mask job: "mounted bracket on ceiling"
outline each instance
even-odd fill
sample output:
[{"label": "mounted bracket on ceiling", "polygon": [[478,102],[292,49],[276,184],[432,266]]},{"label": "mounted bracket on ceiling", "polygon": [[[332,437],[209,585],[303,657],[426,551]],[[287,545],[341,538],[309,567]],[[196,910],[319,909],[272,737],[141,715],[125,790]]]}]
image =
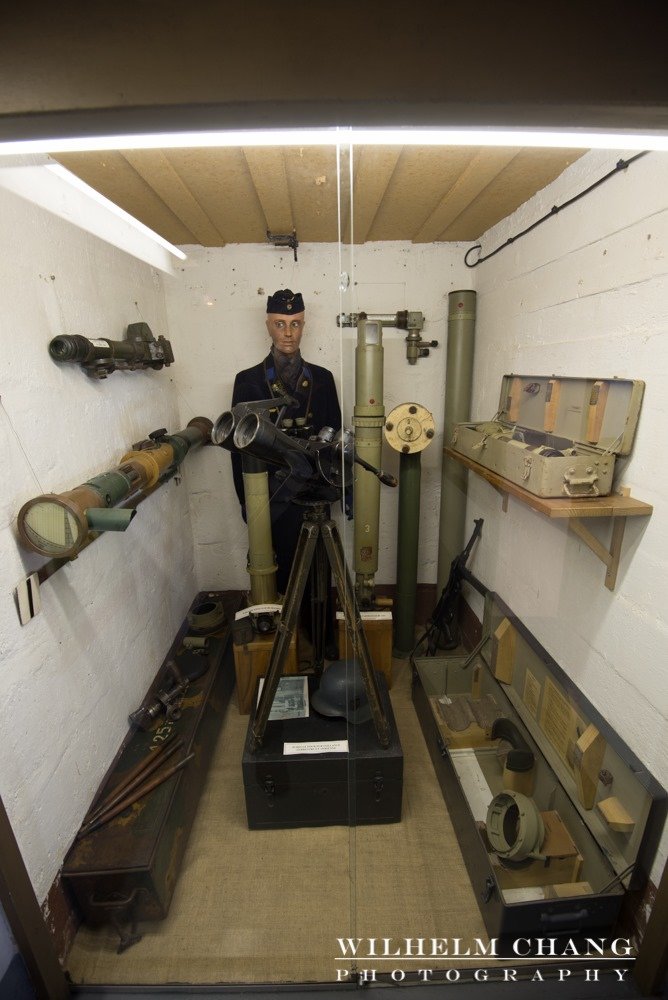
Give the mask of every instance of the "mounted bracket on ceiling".
[{"label": "mounted bracket on ceiling", "polygon": [[297,250],[299,243],[295,228],[291,234],[272,234],[268,229],[266,233],[268,241],[278,248],[289,248],[293,250],[294,257],[294,261],[297,262]]}]

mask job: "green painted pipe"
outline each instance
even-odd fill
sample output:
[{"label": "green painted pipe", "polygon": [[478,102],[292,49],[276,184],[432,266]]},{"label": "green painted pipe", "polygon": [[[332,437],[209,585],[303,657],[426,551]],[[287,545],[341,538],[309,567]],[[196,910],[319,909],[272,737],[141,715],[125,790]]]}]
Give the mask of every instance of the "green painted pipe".
[{"label": "green painted pipe", "polygon": [[88,526],[91,531],[125,531],[136,513],[136,509],[122,508],[88,508],[85,513]]},{"label": "green painted pipe", "polygon": [[[444,446],[449,447],[453,435],[455,423],[469,421],[470,415],[474,351],[474,341],[476,306],[476,293],[472,290],[460,290],[449,293],[445,396],[444,431]],[[452,561],[464,547],[464,529],[466,514],[467,490],[467,470],[463,465],[443,455],[439,529],[437,585],[437,593],[441,594],[447,582]]]},{"label": "green painted pipe", "polygon": [[250,577],[250,599],[252,605],[271,603],[277,603],[277,588],[276,577],[277,567],[273,548],[269,499],[268,476],[264,463],[246,453],[242,453],[242,466],[249,544],[247,569]]},{"label": "green painted pipe", "polygon": [[396,602],[394,612],[395,627],[393,652],[395,656],[404,657],[412,650],[415,643],[415,615],[417,584],[421,475],[421,452],[400,453],[399,506],[398,517],[397,565]]},{"label": "green painted pipe", "polygon": [[[355,402],[353,420],[356,454],[376,468],[380,468],[384,419],[383,388],[383,363],[382,324],[378,321],[367,320],[366,314],[360,312],[357,325],[357,344],[355,352]],[[376,476],[356,464],[354,472],[354,560],[356,596],[361,607],[368,607],[373,601],[375,576],[378,566],[380,483]]]},{"label": "green painted pipe", "polygon": [[129,475],[124,474],[122,470],[117,469],[99,475],[88,480],[85,484],[95,490],[100,496],[107,507],[113,507],[127,497],[132,491],[132,479]]}]

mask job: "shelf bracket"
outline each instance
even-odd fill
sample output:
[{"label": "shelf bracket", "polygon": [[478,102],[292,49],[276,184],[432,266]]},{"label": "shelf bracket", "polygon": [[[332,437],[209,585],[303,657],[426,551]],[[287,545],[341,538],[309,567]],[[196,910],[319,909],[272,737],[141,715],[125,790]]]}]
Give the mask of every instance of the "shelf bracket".
[{"label": "shelf bracket", "polygon": [[502,500],[502,509],[505,514],[508,510],[508,505],[509,495],[507,491],[496,485],[492,483],[490,483],[495,491],[501,496]]},{"label": "shelf bracket", "polygon": [[606,566],[605,587],[611,591],[615,588],[624,535],[626,523],[626,517],[613,517],[611,540],[609,550],[593,535],[580,518],[569,519],[568,524],[571,529]]}]

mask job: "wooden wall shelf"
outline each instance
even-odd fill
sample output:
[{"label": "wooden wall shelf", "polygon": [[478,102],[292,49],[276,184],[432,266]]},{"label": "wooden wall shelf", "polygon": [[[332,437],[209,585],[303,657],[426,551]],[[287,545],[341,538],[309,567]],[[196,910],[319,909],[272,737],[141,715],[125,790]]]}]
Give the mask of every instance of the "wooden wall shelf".
[{"label": "wooden wall shelf", "polygon": [[[606,566],[605,586],[612,591],[615,587],[622,545],[627,517],[650,517],[653,511],[652,505],[625,495],[612,495],[579,499],[539,497],[450,448],[446,447],[444,451],[445,456],[459,462],[492,485],[503,497],[503,509],[507,510],[508,495],[511,495],[533,509],[552,519],[567,519],[572,530]],[[608,549],[593,535],[583,521],[590,518],[612,518],[611,544]]]}]

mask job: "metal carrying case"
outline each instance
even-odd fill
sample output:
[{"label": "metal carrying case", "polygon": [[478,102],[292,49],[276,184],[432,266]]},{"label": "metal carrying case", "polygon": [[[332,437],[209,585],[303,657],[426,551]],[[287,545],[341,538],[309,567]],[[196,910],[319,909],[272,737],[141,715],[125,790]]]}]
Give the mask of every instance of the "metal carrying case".
[{"label": "metal carrying case", "polygon": [[[312,708],[307,718],[271,720],[267,723],[262,746],[252,751],[252,731],[256,707],[251,713],[242,766],[248,825],[250,829],[275,829],[311,826],[354,825],[399,822],[401,818],[403,775],[403,754],[385,680],[382,674],[376,673],[380,698],[390,729],[390,742],[386,748],[380,747],[372,720],[356,725],[349,724],[344,718],[319,716]],[[308,752],[309,744],[345,744],[345,751]],[[304,745],[304,752],[286,754],[286,744]],[[314,690],[314,679],[309,677],[309,694]]]},{"label": "metal carrying case", "polygon": [[593,379],[509,374],[503,377],[498,411],[491,421],[456,424],[451,444],[452,449],[534,494],[543,497],[594,497],[611,493],[616,457],[630,454],[637,425],[645,382],[625,379]]},{"label": "metal carrying case", "polygon": [[235,596],[219,592],[198,594],[158,673],[145,702],[164,684],[170,662],[182,655],[185,636],[203,636],[200,624],[208,616],[202,610],[218,611],[221,622],[206,634],[207,671],[189,684],[179,710],[169,721],[160,713],[148,730],[131,730],[103,783],[97,801],[109,793],[154,749],[170,738],[184,740],[180,755],[195,755],[184,767],[110,821],[75,841],[64,862],[62,879],[75,898],[86,924],[113,923],[120,936],[119,952],[138,940],[137,921],[166,918],[215,741],[234,685],[234,666],[230,640],[232,621],[239,602]]},{"label": "metal carrying case", "polygon": [[[416,658],[413,671],[413,701],[489,935],[504,944],[521,935],[577,935],[584,932],[611,930],[619,915],[626,890],[644,887],[666,817],[666,793],[544,649],[496,595],[487,594],[483,642],[476,655]],[[535,837],[523,855],[515,850],[524,837]],[[540,828],[540,834],[531,826],[527,798]]]}]

